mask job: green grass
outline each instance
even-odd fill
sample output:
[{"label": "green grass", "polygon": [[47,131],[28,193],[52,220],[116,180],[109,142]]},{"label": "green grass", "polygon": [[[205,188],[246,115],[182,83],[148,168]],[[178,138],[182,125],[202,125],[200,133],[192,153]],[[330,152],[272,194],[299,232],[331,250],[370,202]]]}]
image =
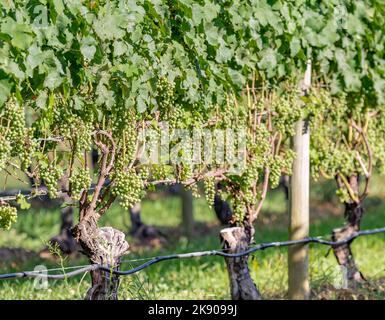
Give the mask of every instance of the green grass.
[{"label": "green grass", "polygon": [[[134,276],[121,277],[120,298],[127,299],[229,299],[228,279],[223,258],[217,257],[203,257],[191,259],[166,261],[152,266]],[[142,215],[145,222],[159,227],[170,239],[167,245],[158,248],[140,247],[128,234],[130,223],[128,213],[115,204],[99,224],[112,226],[127,233],[127,239],[131,246],[132,252],[124,259],[133,259],[178,252],[198,251],[219,248],[218,234],[220,229],[215,216],[203,199],[196,199],[194,203],[194,211],[196,222],[196,235],[189,241],[181,232],[179,226],[181,222],[181,204],[179,197],[168,197],[155,200],[145,200],[142,206]],[[43,246],[45,241],[58,232],[59,226],[59,209],[39,210],[31,209],[20,213],[18,221],[10,231],[0,231],[0,248],[22,248],[38,252]],[[357,238],[352,245],[356,260],[362,271],[371,284],[350,293],[349,298],[358,298],[385,299],[381,278],[385,278],[385,234]],[[47,289],[37,289],[33,279],[4,280],[0,282],[0,299],[82,299],[89,285],[89,274],[61,281],[50,281]],[[285,299],[287,291],[287,248],[276,248],[258,252],[250,259],[250,271],[265,299]],[[327,255],[329,248],[318,245],[310,245],[310,271],[312,294],[313,299],[325,298],[332,299],[344,298],[341,292],[332,287],[339,283],[340,273],[333,254]],[[287,240],[287,223],[286,202],[282,190],[277,190],[270,193],[256,227],[255,242],[265,242]],[[329,205],[325,209],[322,203],[321,191],[327,193],[334,185],[326,184],[317,184],[313,186],[312,199],[311,235],[329,235],[332,228],[343,225],[342,208],[328,192]],[[378,227],[385,225],[385,202],[381,200],[381,191],[378,187],[371,198],[367,199],[366,210],[362,229]],[[36,265],[43,264],[49,268],[58,267],[58,262],[37,257],[26,259],[13,259],[0,261],[0,273],[21,270],[33,270]],[[68,266],[88,263],[84,258],[79,257],[65,260]],[[122,269],[129,269],[139,262],[123,263]],[[337,207],[337,214],[328,212],[329,207]]]}]

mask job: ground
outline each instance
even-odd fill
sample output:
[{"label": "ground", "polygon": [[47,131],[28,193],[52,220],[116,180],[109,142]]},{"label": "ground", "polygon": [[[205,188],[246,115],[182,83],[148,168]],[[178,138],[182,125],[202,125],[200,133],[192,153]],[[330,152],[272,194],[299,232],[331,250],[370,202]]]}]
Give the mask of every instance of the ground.
[{"label": "ground", "polygon": [[[229,299],[228,280],[223,257],[203,257],[183,260],[166,261],[152,266],[135,275],[121,278],[120,299]],[[220,227],[213,212],[202,198],[194,200],[194,207],[196,223],[194,236],[189,240],[180,232],[181,212],[180,198],[175,197],[167,197],[161,200],[144,200],[142,213],[144,222],[159,227],[168,238],[168,244],[151,247],[138,245],[129,235],[130,222],[128,213],[116,204],[102,220],[101,225],[109,225],[126,232],[131,248],[131,253],[125,257],[122,269],[126,270],[141,263],[130,260],[164,254],[219,249],[219,233]],[[310,245],[310,271],[312,299],[385,299],[385,233],[356,239],[352,245],[358,265],[368,280],[367,284],[353,291],[339,289],[341,274],[330,248],[314,244]],[[49,268],[60,268],[60,259],[42,258],[38,253],[49,238],[57,233],[59,228],[59,209],[50,209],[32,209],[20,212],[18,221],[10,231],[0,231],[0,273],[24,270],[33,270],[36,265],[44,265]],[[33,279],[0,280],[0,299],[82,299],[89,285],[89,275],[58,281],[49,281],[48,288],[37,288]],[[265,299],[285,299],[287,294],[287,248],[272,248],[255,253],[250,259],[251,274]],[[311,227],[311,235],[329,237],[332,229],[343,224],[342,207],[334,197],[334,183],[314,183],[312,184]],[[287,225],[288,217],[283,190],[279,189],[270,193],[263,210],[256,224],[255,243],[287,240]],[[366,211],[362,226],[365,229],[385,226],[385,195],[381,190],[381,178],[377,177],[372,190],[372,196],[367,199],[365,207]],[[62,262],[64,266],[80,265],[89,263],[79,254],[73,257],[67,257]]]}]

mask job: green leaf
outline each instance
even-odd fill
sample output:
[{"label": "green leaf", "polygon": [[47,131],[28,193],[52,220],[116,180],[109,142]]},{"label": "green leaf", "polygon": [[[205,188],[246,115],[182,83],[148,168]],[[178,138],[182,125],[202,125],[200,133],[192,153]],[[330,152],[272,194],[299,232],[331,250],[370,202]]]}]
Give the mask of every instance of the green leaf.
[{"label": "green leaf", "polygon": [[350,91],[356,92],[357,91],[361,88],[361,81],[358,73],[354,71],[354,70],[350,68],[346,68],[343,72],[344,80],[346,88]]},{"label": "green leaf", "polygon": [[228,73],[233,83],[239,86],[243,85],[245,82],[245,78],[239,71],[229,68],[228,71]]},{"label": "green leaf", "polygon": [[94,38],[90,37],[86,37],[82,39],[80,50],[84,58],[88,60],[92,60],[96,52],[96,48],[95,46],[96,42]]},{"label": "green leaf", "polygon": [[63,79],[58,72],[54,71],[51,71],[47,76],[44,82],[44,86],[52,90],[56,88],[62,83]]},{"label": "green leaf", "polygon": [[21,194],[18,194],[16,198],[17,205],[18,204],[19,204],[21,209],[24,210],[26,210],[30,208],[31,206],[31,204],[27,202],[26,198]]},{"label": "green leaf", "polygon": [[225,63],[232,58],[233,54],[233,51],[222,43],[221,44],[216,54],[216,61],[220,63]]},{"label": "green leaf", "polygon": [[145,102],[141,96],[138,96],[137,99],[137,111],[140,113],[142,113],[146,111],[147,107],[147,106]]},{"label": "green leaf", "polygon": [[206,21],[211,21],[215,18],[216,18],[220,10],[220,6],[217,4],[212,3],[208,1],[206,1],[206,3],[204,7],[203,6],[203,11],[204,17]]},{"label": "green leaf", "polygon": [[2,80],[0,80],[0,106],[2,106],[3,105],[5,101],[7,101],[9,95],[13,86],[14,85],[7,80],[5,79]]},{"label": "green leaf", "polygon": [[32,32],[29,26],[24,24],[20,24],[15,21],[11,17],[7,16],[2,22],[0,30],[1,32],[10,36],[12,45],[22,50],[26,50],[30,45],[32,41]]},{"label": "green leaf", "polygon": [[27,56],[26,63],[27,69],[27,73],[30,77],[32,75],[32,71],[44,61],[44,54],[39,47],[35,44],[29,48],[29,55]]},{"label": "green leaf", "polygon": [[268,49],[263,52],[261,52],[262,58],[259,62],[258,65],[260,68],[265,70],[269,71],[276,67],[277,63],[276,52],[272,49]]},{"label": "green leaf", "polygon": [[296,38],[293,38],[290,43],[290,51],[291,57],[295,57],[297,55],[301,48],[301,43],[300,39]]}]

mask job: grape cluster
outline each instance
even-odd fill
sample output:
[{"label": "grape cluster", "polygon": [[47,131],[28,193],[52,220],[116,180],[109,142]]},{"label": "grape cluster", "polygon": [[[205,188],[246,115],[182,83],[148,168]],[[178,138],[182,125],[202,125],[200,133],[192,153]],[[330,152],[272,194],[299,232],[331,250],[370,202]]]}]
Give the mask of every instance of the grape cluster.
[{"label": "grape cluster", "polygon": [[91,151],[92,139],[92,132],[93,128],[92,123],[84,122],[80,120],[79,122],[79,120],[74,123],[78,123],[78,129],[73,131],[73,133],[77,133],[72,135],[72,137],[76,137],[75,150],[76,154],[82,154],[83,151]]},{"label": "grape cluster", "polygon": [[138,171],[138,174],[142,181],[143,179],[143,181],[147,180],[150,174],[150,170],[149,166],[145,166],[147,165],[140,167]]},{"label": "grape cluster", "polygon": [[20,158],[22,171],[30,165],[31,159],[31,155],[35,146],[28,138],[32,133],[31,129],[26,128],[26,125],[24,113],[24,108],[12,99],[5,104],[5,105],[0,115],[0,141],[2,145],[0,148],[0,168],[4,167],[7,158],[12,157]]},{"label": "grape cluster", "polygon": [[73,174],[70,178],[69,180],[70,184],[71,194],[74,199],[79,200],[80,198],[81,192],[84,190],[88,190],[91,184],[91,178],[89,169],[80,168],[76,168],[75,172]]},{"label": "grape cluster", "polygon": [[210,177],[206,179],[205,178],[204,183],[205,197],[207,202],[211,209],[214,203],[215,191],[215,178]]},{"label": "grape cluster", "polygon": [[157,84],[157,93],[156,98],[160,113],[161,120],[167,121],[170,127],[170,128],[174,128],[181,127],[188,119],[187,113],[184,111],[182,106],[176,101],[175,88],[175,83],[170,81],[165,77],[161,77]]},{"label": "grape cluster", "polygon": [[121,136],[122,146],[122,156],[127,164],[132,161],[133,161],[136,155],[137,133],[133,124],[131,123],[126,125],[122,132]]},{"label": "grape cluster", "polygon": [[84,150],[90,152],[92,143],[92,135],[93,125],[92,120],[93,118],[90,112],[85,111],[85,114],[81,117],[71,112],[71,110],[64,105],[59,105],[55,107],[54,120],[54,125],[59,131],[59,135],[65,139],[73,143],[74,152],[78,155],[82,154]]},{"label": "grape cluster", "polygon": [[168,174],[167,167],[166,165],[158,164],[156,165],[152,165],[151,168],[151,173],[154,180],[163,180],[167,178]]},{"label": "grape cluster", "polygon": [[61,168],[53,165],[49,165],[49,166],[40,168],[40,177],[42,180],[47,189],[49,197],[52,199],[57,198],[58,194],[58,182],[60,179],[63,173]]},{"label": "grape cluster", "polygon": [[4,169],[10,156],[11,152],[11,148],[10,144],[8,140],[6,140],[4,136],[0,136],[0,170]]},{"label": "grape cluster", "polygon": [[17,209],[13,207],[12,207],[8,204],[4,204],[0,205],[0,228],[2,228],[8,231],[11,227],[12,223],[15,223],[17,220]]},{"label": "grape cluster", "polygon": [[246,207],[244,202],[242,198],[241,198],[239,194],[235,194],[233,198],[233,214],[235,218],[235,220],[242,223],[242,222],[244,219],[246,211]]},{"label": "grape cluster", "polygon": [[198,198],[200,197],[200,194],[199,189],[197,184],[192,184],[186,187],[188,188],[185,189],[191,190],[192,194],[193,197]]},{"label": "grape cluster", "polygon": [[[21,166],[21,170],[23,171],[27,171],[30,166],[32,162],[32,158],[34,154],[34,153],[38,148],[38,142],[34,139],[26,139],[24,143],[24,147],[21,151],[19,155]],[[32,132],[31,128],[29,131]]]},{"label": "grape cluster", "polygon": [[336,194],[339,199],[341,203],[345,203],[350,201],[350,197],[349,193],[346,188],[339,188],[336,190]]},{"label": "grape cluster", "polygon": [[277,155],[269,157],[269,166],[270,170],[269,181],[272,188],[275,188],[279,186],[280,178],[283,172],[286,174],[290,175],[292,170],[292,162],[294,158],[295,153],[290,150],[287,150],[289,151],[285,153],[284,157]]},{"label": "grape cluster", "polygon": [[5,134],[8,141],[10,141],[12,149],[12,156],[18,156],[23,150],[24,142],[26,135],[26,127],[24,115],[24,108],[17,103],[13,100],[9,100],[6,104],[1,115],[2,130],[0,131],[5,131]]},{"label": "grape cluster", "polygon": [[168,121],[170,128],[176,128],[181,127],[181,125],[185,119],[184,118],[183,108],[182,110],[181,106],[178,105],[174,108],[170,109],[167,115],[166,120]]},{"label": "grape cluster", "polygon": [[178,165],[178,177],[180,181],[184,182],[188,180],[193,177],[193,169],[192,165],[186,163],[182,163],[179,167]]},{"label": "grape cluster", "polygon": [[134,169],[130,169],[126,171],[121,170],[117,170],[114,174],[113,179],[114,183],[114,187],[112,191],[113,195],[118,196],[120,200],[121,205],[126,209],[130,208],[141,200],[142,195],[144,186],[143,187],[143,182],[140,176],[136,173]]},{"label": "grape cluster", "polygon": [[294,126],[296,122],[300,119],[302,113],[301,108],[301,103],[299,100],[299,94],[293,91],[285,94],[274,99],[272,103],[272,110],[275,114],[273,118],[273,124],[275,129],[279,132],[286,135],[290,136],[294,134],[295,130]]},{"label": "grape cluster", "polygon": [[166,77],[161,77],[158,82],[157,85],[157,101],[159,106],[159,110],[162,112],[166,112],[174,108],[175,98],[174,92],[175,90],[175,84],[167,79]]},{"label": "grape cluster", "polygon": [[[158,157],[159,157],[159,152],[158,148],[160,143],[160,128],[158,127],[152,127],[145,131],[145,152],[149,162],[156,162]],[[154,159],[151,157],[155,156],[155,158]]]}]

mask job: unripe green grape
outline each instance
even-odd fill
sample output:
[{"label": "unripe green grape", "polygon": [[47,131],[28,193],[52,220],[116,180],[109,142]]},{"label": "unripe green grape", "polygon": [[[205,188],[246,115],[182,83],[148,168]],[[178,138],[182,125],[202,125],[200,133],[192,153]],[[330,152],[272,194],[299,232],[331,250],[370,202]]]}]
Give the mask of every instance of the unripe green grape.
[{"label": "unripe green grape", "polygon": [[51,199],[57,198],[58,194],[58,183],[62,175],[62,169],[59,167],[51,165],[47,166],[49,167],[41,167],[40,170],[40,176],[43,181],[45,186],[46,186],[48,194]]},{"label": "unripe green grape", "polygon": [[17,209],[13,207],[12,207],[8,204],[4,204],[0,205],[0,228],[2,228],[8,231],[11,227],[12,223],[15,223],[17,220]]},{"label": "unripe green grape", "polygon": [[75,200],[79,200],[81,194],[83,190],[88,190],[91,184],[91,178],[89,169],[80,168],[76,168],[75,172],[73,174],[70,178],[69,180],[71,188],[71,195]]},{"label": "unripe green grape", "polygon": [[214,204],[215,190],[215,178],[211,177],[208,178],[204,180],[204,185],[205,197],[208,204],[211,209]]},{"label": "unripe green grape", "polygon": [[112,194],[120,198],[120,204],[126,209],[133,207],[136,203],[140,202],[144,188],[143,181],[140,175],[136,173],[134,169],[130,169],[126,171],[120,170],[115,171],[113,178],[114,186],[112,190]]},{"label": "unripe green grape", "polygon": [[2,136],[0,136],[0,170],[4,169],[11,154],[11,147],[9,141],[7,140]]},{"label": "unripe green grape", "polygon": [[193,197],[198,198],[200,197],[200,194],[199,189],[197,184],[194,184],[190,185],[186,188],[189,190],[191,190],[192,194]]}]

